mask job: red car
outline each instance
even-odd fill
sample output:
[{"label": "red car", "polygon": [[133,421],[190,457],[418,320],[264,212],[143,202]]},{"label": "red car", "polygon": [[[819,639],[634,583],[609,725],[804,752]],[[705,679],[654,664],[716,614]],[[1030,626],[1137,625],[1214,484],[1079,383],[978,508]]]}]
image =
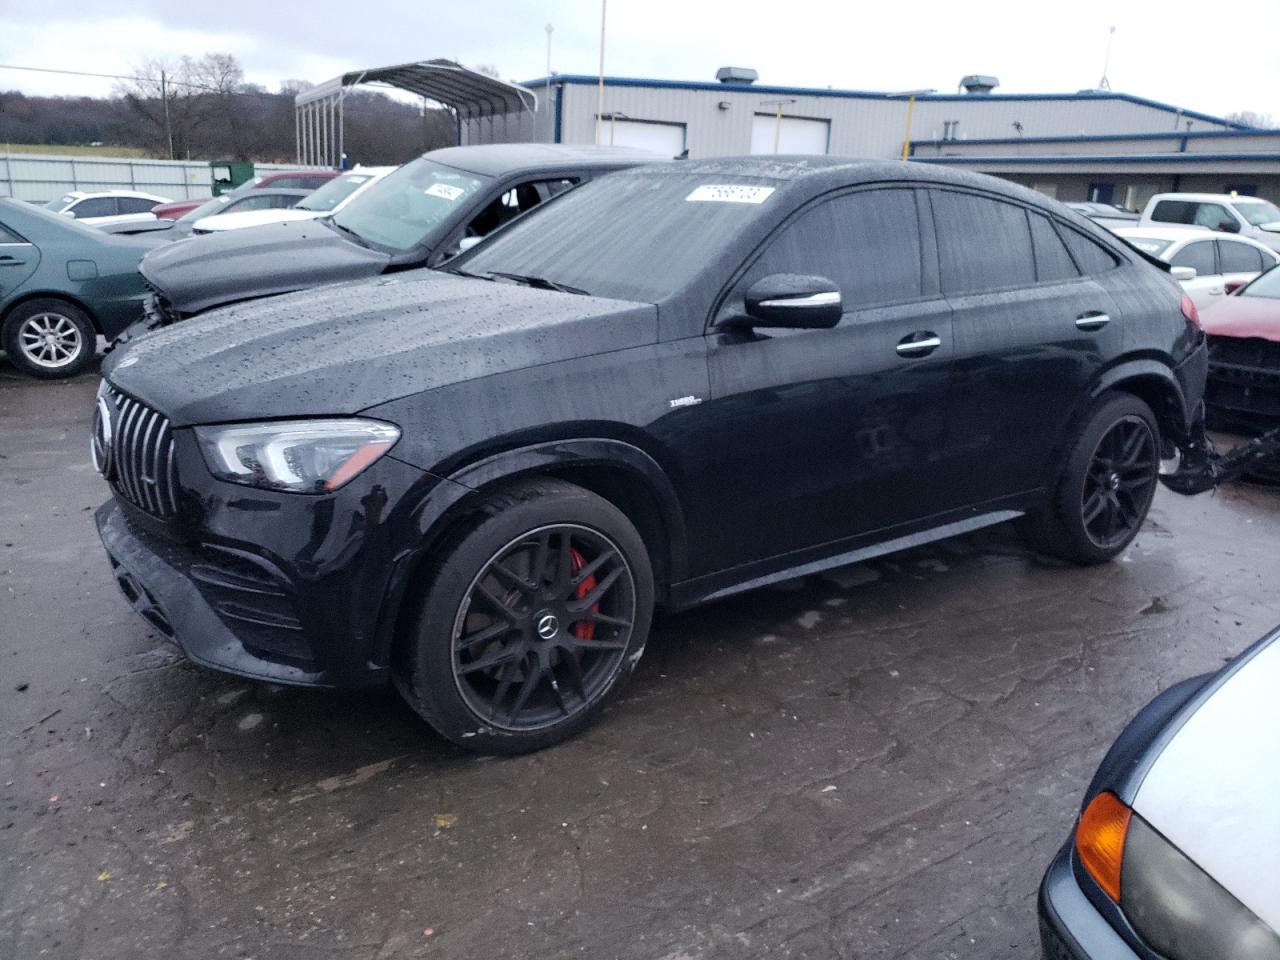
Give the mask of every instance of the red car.
[{"label": "red car", "polygon": [[1201,314],[1201,324],[1208,338],[1209,366],[1206,400],[1210,421],[1214,426],[1253,435],[1280,424],[1280,266],[1272,268]]},{"label": "red car", "polygon": [[[314,190],[338,175],[338,171],[328,170],[301,170],[297,171],[273,171],[259,175],[235,188],[231,193],[237,194],[260,188],[281,188]],[[212,197],[201,197],[161,204],[153,208],[151,212],[159,219],[176,220],[207,201]]]}]

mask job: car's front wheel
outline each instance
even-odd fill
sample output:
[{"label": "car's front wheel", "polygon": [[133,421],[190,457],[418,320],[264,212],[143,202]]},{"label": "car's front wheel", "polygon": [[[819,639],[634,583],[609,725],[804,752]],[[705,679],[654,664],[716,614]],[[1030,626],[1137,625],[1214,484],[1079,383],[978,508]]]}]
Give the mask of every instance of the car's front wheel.
[{"label": "car's front wheel", "polygon": [[10,312],[0,334],[7,356],[16,367],[33,377],[48,379],[70,377],[82,371],[92,360],[96,351],[96,332],[88,316],[79,307],[67,302],[46,297],[25,302]]},{"label": "car's front wheel", "polygon": [[1067,448],[1066,459],[1047,506],[1040,514],[1029,518],[1025,528],[1034,547],[1046,553],[1081,564],[1099,564],[1113,559],[1129,545],[1143,524],[1158,484],[1160,442],[1158,426],[1150,407],[1138,397],[1119,392],[1105,399],[1077,428]]},{"label": "car's front wheel", "polygon": [[415,622],[403,638],[396,669],[397,685],[410,704],[439,732],[454,743],[476,752],[514,754],[540,749],[568,738],[586,726],[622,686],[644,650],[654,603],[653,575],[644,541],[625,515],[605,500],[580,487],[550,478],[524,482],[491,496],[449,540],[418,581],[422,590]]}]

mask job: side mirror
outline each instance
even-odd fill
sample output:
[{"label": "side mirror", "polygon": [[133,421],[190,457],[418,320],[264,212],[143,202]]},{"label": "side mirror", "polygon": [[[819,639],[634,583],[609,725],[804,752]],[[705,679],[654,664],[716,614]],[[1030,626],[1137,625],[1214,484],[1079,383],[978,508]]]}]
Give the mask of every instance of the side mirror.
[{"label": "side mirror", "polygon": [[1195,268],[1187,266],[1174,266],[1170,268],[1170,273],[1173,279],[1177,281],[1185,281],[1193,279],[1197,276],[1197,272]]},{"label": "side mirror", "polygon": [[790,274],[773,274],[756,281],[748,290],[745,296],[746,319],[752,326],[791,328],[831,328],[838,324],[843,314],[842,298],[838,287],[825,277]]},{"label": "side mirror", "polygon": [[76,216],[74,210],[69,209],[61,211],[61,215],[70,218],[74,219]]},{"label": "side mirror", "polygon": [[458,245],[459,253],[464,252],[478,245],[484,238],[469,236],[461,239]]},{"label": "side mirror", "polygon": [[1224,285],[1226,295],[1232,295],[1247,285],[1247,281],[1239,280],[1235,280],[1231,281],[1227,281]]},{"label": "side mirror", "polygon": [[1224,219],[1218,223],[1217,229],[1222,232],[1237,234],[1240,233],[1241,228],[1238,222],[1232,219]]}]

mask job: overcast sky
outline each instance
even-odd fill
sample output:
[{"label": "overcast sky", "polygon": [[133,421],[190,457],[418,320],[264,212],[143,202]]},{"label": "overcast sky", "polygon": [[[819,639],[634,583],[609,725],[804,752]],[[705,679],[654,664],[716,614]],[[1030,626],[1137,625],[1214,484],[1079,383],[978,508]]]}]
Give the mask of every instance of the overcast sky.
[{"label": "overcast sky", "polygon": [[[762,83],[872,90],[931,88],[950,93],[965,73],[995,74],[1002,92],[1066,92],[1097,86],[1102,73],[1109,28],[1116,27],[1109,71],[1111,88],[1213,114],[1244,110],[1270,114],[1280,125],[1280,0],[1237,0],[1220,8],[1199,0],[1083,0],[964,3],[930,0],[915,3],[797,0],[608,0],[607,74],[710,81],[719,65],[755,67]],[[528,80],[545,74],[547,23],[553,24],[551,66],[557,73],[596,73],[600,0],[491,0],[487,2],[284,0],[247,4],[167,0],[0,0],[0,63],[126,74],[147,60],[229,51],[243,62],[248,79],[274,90],[284,78],[320,82],[346,70],[444,56],[472,65],[494,64],[505,79]],[[108,94],[112,81],[0,70],[0,87],[35,94]]]}]

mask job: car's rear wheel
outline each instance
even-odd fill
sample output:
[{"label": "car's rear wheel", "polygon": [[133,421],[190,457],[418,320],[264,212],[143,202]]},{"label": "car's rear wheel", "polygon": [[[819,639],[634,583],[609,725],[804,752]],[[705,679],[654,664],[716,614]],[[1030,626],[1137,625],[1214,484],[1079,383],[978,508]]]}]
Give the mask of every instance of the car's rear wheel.
[{"label": "car's rear wheel", "polygon": [[1147,403],[1131,394],[1114,394],[1104,400],[1077,428],[1068,446],[1064,466],[1044,511],[1028,519],[1025,528],[1033,545],[1046,553],[1081,564],[1105,563],[1121,553],[1138,533],[1150,507],[1158,481],[1160,443],[1157,423]]},{"label": "car's rear wheel", "polygon": [[397,662],[396,683],[411,705],[446,738],[476,752],[514,754],[540,749],[573,735],[587,725],[618,691],[643,651],[653,608],[652,572],[643,540],[628,519],[610,503],[584,489],[557,480],[541,479],[522,483],[493,496],[443,546],[441,559],[423,571],[421,601]]},{"label": "car's rear wheel", "polygon": [[92,360],[96,351],[96,332],[88,316],[79,308],[69,302],[48,298],[30,300],[13,309],[6,319],[0,338],[10,361],[22,371],[34,377],[46,379],[70,377],[82,371]]}]

